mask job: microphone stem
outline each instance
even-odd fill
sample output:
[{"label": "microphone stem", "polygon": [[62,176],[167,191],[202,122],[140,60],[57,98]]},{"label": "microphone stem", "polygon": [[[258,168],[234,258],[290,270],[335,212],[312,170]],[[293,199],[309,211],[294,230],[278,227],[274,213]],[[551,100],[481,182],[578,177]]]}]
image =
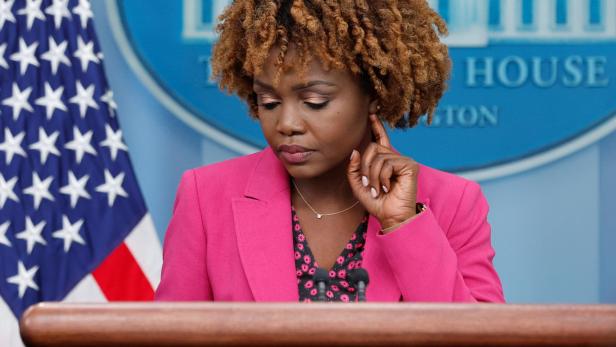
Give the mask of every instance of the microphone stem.
[{"label": "microphone stem", "polygon": [[358,301],[361,302],[366,302],[365,292],[366,290],[366,286],[364,282],[365,281],[359,281],[358,284]]},{"label": "microphone stem", "polygon": [[319,281],[318,283],[317,281],[318,293],[318,301],[326,301],[325,291],[326,287],[325,282],[321,281]]}]

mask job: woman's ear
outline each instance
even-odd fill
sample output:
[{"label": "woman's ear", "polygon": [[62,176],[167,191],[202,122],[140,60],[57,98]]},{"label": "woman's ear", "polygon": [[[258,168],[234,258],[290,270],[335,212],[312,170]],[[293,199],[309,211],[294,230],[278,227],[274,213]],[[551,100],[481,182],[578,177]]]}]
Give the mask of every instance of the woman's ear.
[{"label": "woman's ear", "polygon": [[378,112],[380,111],[380,106],[378,105],[378,101],[380,101],[376,98],[374,98],[370,101],[369,105],[368,110],[369,108],[369,114],[377,114],[378,116]]}]

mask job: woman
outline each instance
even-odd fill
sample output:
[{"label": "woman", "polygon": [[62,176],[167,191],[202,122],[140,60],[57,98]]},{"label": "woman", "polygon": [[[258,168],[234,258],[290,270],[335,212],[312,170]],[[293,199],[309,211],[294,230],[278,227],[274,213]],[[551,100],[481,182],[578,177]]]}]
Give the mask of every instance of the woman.
[{"label": "woman", "polygon": [[490,243],[490,228],[487,222],[488,206],[477,184],[419,164],[393,150],[382,121],[399,129],[414,126],[421,115],[431,116],[445,88],[450,66],[446,47],[438,39],[446,30],[444,23],[425,1],[309,0],[235,0],[220,17],[220,38],[213,51],[212,67],[221,87],[245,100],[253,116],[257,118],[269,146],[261,152],[185,172],[178,190],[172,219],[165,236],[163,275],[155,297],[160,300],[274,301],[316,301],[314,275],[318,268],[329,270],[325,296],[328,301],[357,301],[357,284],[348,278],[359,268],[366,269],[371,279],[366,293],[367,301],[464,301],[503,302],[502,288],[492,263],[494,252]]}]

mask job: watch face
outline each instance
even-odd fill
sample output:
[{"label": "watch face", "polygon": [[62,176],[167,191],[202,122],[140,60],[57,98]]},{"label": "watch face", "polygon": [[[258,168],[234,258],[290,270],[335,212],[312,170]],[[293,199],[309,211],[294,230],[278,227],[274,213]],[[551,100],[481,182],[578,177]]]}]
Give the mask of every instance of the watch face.
[{"label": "watch face", "polygon": [[[449,1],[429,1],[448,23],[450,34],[444,41],[449,45],[453,68],[448,90],[441,101],[430,126],[426,126],[424,118],[417,127],[406,131],[394,130],[390,132],[393,145],[401,152],[427,165],[467,175],[477,179],[496,177],[521,171],[544,164],[574,152],[595,141],[616,128],[616,0],[580,1],[505,1],[481,0]],[[177,115],[204,134],[239,152],[251,152],[266,145],[257,122],[248,116],[247,108],[239,98],[222,93],[211,79],[209,60],[216,37],[214,20],[230,2],[222,0],[187,0],[181,1],[152,0],[109,2],[121,20],[118,25],[123,51],[138,69],[138,73],[159,99]]]}]

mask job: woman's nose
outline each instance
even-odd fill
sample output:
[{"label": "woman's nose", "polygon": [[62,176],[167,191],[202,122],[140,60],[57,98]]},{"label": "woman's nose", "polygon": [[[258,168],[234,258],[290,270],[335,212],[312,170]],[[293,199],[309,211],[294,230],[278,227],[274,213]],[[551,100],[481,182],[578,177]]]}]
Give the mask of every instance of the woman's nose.
[{"label": "woman's nose", "polygon": [[293,106],[288,104],[281,104],[281,113],[278,121],[276,130],[280,133],[286,136],[291,136],[296,134],[300,134],[305,132],[305,126],[303,118],[300,113],[299,108]]}]

